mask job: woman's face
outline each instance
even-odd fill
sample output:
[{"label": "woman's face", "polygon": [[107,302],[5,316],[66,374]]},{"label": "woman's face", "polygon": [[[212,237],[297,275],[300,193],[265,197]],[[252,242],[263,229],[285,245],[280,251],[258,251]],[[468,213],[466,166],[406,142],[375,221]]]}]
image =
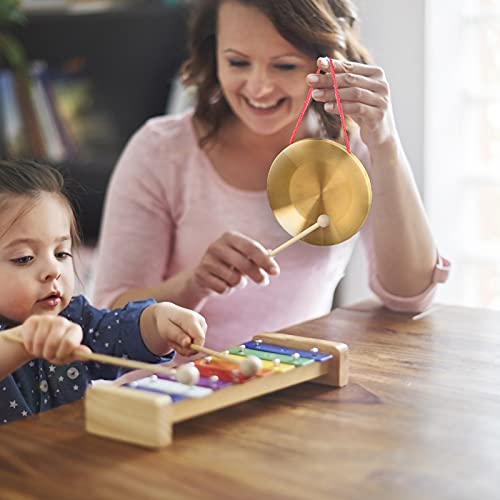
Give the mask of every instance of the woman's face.
[{"label": "woman's face", "polygon": [[246,6],[236,1],[224,1],[219,8],[217,30],[217,54],[218,78],[223,92],[235,115],[253,132],[262,135],[271,135],[288,128],[292,131],[293,125],[297,120],[307,92],[305,77],[307,73],[315,71],[315,60],[305,55],[280,36],[269,19],[255,7]]}]

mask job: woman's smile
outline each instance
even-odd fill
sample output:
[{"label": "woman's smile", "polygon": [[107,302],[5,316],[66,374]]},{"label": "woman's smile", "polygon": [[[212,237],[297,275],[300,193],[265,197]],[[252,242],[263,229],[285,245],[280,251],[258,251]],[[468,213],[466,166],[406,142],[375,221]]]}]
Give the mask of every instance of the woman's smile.
[{"label": "woman's smile", "polygon": [[273,114],[282,108],[284,104],[289,98],[285,97],[274,100],[261,101],[252,99],[249,97],[242,95],[243,100],[247,108],[260,116],[268,116]]}]

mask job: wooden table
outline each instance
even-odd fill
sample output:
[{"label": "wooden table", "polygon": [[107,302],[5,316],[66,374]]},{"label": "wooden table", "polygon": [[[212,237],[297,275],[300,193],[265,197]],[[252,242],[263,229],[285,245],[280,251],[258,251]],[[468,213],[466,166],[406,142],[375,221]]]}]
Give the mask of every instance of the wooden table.
[{"label": "wooden table", "polygon": [[416,322],[407,315],[392,313],[372,304],[336,310],[327,317],[291,328],[287,332],[343,341],[350,346],[351,383],[341,391],[308,383],[176,425],[173,445],[156,452],[84,434],[82,404],[76,403],[16,423],[0,426],[0,497],[10,499],[53,498],[132,498],[140,500],[153,498],[308,499],[456,499],[500,498],[500,312],[447,306]]}]

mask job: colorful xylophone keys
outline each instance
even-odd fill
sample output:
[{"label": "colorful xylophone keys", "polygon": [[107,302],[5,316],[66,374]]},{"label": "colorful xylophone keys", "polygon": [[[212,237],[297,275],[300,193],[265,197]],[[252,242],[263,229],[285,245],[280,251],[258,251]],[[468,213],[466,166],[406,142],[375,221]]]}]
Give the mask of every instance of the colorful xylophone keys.
[{"label": "colorful xylophone keys", "polygon": [[[251,341],[231,348],[224,353],[230,358],[238,359],[245,356],[255,356],[262,360],[262,371],[254,377],[268,376],[274,373],[282,373],[316,362],[326,362],[332,358],[332,354],[321,353],[316,349],[308,351],[293,349],[281,346],[264,343],[260,341]],[[229,361],[207,356],[194,361],[195,367],[199,370],[201,378],[197,385],[214,390],[218,390],[228,385],[245,383],[253,378],[247,378],[238,370],[238,366]],[[156,375],[128,385],[139,389],[163,391],[168,394],[175,396],[176,401],[187,397],[200,397],[197,391],[182,390],[182,384],[175,385],[175,378],[161,375],[160,378],[170,380],[170,386],[154,382],[159,380]],[[168,391],[168,386],[174,391],[172,395]],[[209,393],[202,392],[203,396]]]},{"label": "colorful xylophone keys", "polygon": [[[159,447],[170,443],[172,427],[174,423],[309,380],[337,387],[347,384],[348,370],[348,349],[345,344],[290,335],[265,333],[251,341],[231,348],[224,352],[224,359],[208,356],[182,366],[198,369],[200,376],[196,385],[189,386],[180,383],[171,375],[155,375],[121,386],[106,385],[96,386],[88,390],[85,401],[87,430],[92,433],[151,447]],[[231,359],[239,360],[246,356],[255,356],[262,362],[261,372],[247,379],[240,371],[241,364],[232,364]]]}]

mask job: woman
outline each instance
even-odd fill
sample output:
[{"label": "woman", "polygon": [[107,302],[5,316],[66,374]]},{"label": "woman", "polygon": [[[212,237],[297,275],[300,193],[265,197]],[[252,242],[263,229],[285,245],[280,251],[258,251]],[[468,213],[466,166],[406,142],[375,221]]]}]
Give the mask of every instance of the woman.
[{"label": "woman", "polygon": [[321,56],[333,56],[344,113],[350,117],[350,147],[369,171],[373,190],[372,212],[361,232],[369,260],[371,288],[390,309],[405,311],[422,311],[431,302],[436,282],[445,281],[449,264],[438,254],[393,118],[388,84],[381,68],[369,64],[367,53],[356,41],[351,29],[355,16],[350,2],[339,0],[284,0],[276,3],[265,0],[211,0],[197,3],[191,31],[191,55],[184,68],[185,82],[196,85],[198,96],[196,109],[184,115],[151,119],[132,138],[121,157],[110,186],[103,225],[96,289],[97,300],[103,305],[116,306],[150,296],[201,311],[209,323],[208,347],[223,349],[248,338],[257,331],[271,331],[327,313],[331,307],[333,293],[348,263],[358,236],[336,246],[318,247],[299,242],[279,255],[279,264],[267,255],[266,248],[274,248],[288,238],[274,218],[267,201],[266,180],[271,163],[288,142],[309,87],[315,87],[309,120],[304,120],[297,139],[324,134],[340,141],[341,131],[330,75],[314,75],[317,65],[328,71],[328,60],[317,60]]}]

